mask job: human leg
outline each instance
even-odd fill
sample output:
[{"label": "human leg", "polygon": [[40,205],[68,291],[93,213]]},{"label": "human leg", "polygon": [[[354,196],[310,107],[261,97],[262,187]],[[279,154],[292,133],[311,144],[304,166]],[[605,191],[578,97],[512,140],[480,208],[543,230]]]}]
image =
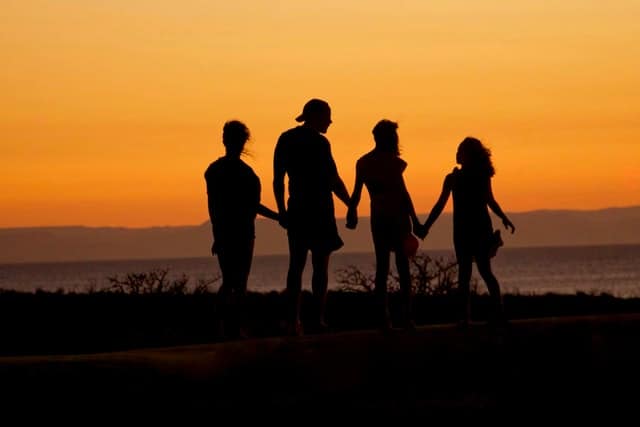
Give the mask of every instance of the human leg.
[{"label": "human leg", "polygon": [[494,322],[503,323],[506,321],[502,296],[498,280],[493,273],[492,270],[489,255],[476,257],[476,262],[478,269],[480,275],[487,286],[492,303],[492,318]]},{"label": "human leg", "polygon": [[219,265],[222,277],[222,282],[216,294],[215,307],[217,335],[221,338],[227,337],[230,331],[230,318],[234,284],[235,278],[235,272],[233,260],[233,255],[229,253],[228,248],[220,248],[217,253]]},{"label": "human leg", "polygon": [[461,326],[466,327],[470,322],[471,318],[470,295],[470,283],[472,271],[472,257],[462,253],[458,252],[456,254],[458,265],[458,297],[459,301]]},{"label": "human leg", "polygon": [[308,252],[307,248],[299,244],[289,236],[289,267],[287,277],[287,285],[286,289],[287,299],[287,307],[288,309],[287,318],[289,334],[298,335],[302,335],[302,326],[300,318],[301,302],[302,278]]},{"label": "human leg", "polygon": [[243,338],[248,337],[247,324],[247,316],[246,297],[248,280],[251,268],[254,246],[254,239],[247,242],[238,248],[237,261],[237,274],[236,287],[234,292],[236,320],[238,327],[238,337]]},{"label": "human leg", "polygon": [[395,255],[395,260],[399,278],[403,304],[403,321],[405,329],[414,329],[415,325],[413,316],[412,303],[412,288],[409,261],[408,257],[400,250],[396,250]]},{"label": "human leg", "polygon": [[375,289],[376,301],[379,325],[383,329],[390,329],[392,325],[388,304],[387,280],[388,278],[390,263],[389,259],[390,255],[390,251],[381,245],[376,245],[375,248],[376,266],[375,283]]},{"label": "human leg", "polygon": [[312,264],[313,268],[312,281],[312,289],[315,305],[315,322],[320,331],[326,330],[327,326],[325,314],[326,314],[326,305],[328,285],[328,269],[330,257],[330,254],[325,251],[312,251]]}]

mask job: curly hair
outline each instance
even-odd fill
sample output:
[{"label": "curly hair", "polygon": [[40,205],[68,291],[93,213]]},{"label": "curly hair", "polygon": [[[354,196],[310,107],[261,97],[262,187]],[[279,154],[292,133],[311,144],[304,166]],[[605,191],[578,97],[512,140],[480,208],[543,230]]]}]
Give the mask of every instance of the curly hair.
[{"label": "curly hair", "polygon": [[492,162],[490,149],[484,146],[480,140],[472,137],[466,137],[459,145],[458,150],[458,154],[463,155],[466,160],[464,167],[474,172],[491,177],[495,175],[495,169]]}]

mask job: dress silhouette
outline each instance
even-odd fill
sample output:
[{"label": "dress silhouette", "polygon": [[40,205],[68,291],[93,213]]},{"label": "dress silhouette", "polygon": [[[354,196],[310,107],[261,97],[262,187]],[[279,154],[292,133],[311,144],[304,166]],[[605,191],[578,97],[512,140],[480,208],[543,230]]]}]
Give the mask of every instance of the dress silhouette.
[{"label": "dress silhouette", "polygon": [[473,261],[475,260],[478,271],[486,284],[492,301],[493,311],[491,321],[500,324],[506,322],[499,283],[492,271],[490,259],[495,253],[498,235],[494,233],[488,207],[501,219],[504,226],[514,232],[515,228],[495,199],[492,191],[491,180],[495,172],[491,159],[491,152],[477,138],[467,137],[459,145],[456,155],[456,160],[461,166],[445,177],[442,192],[424,225],[421,237],[427,234],[429,229],[439,216],[447,202],[450,194],[453,193],[453,237],[459,275],[458,279],[462,310],[461,325],[466,326],[470,320],[470,283]]},{"label": "dress silhouette", "polygon": [[407,163],[399,157],[399,140],[397,132],[397,123],[387,120],[380,120],[373,129],[375,148],[357,161],[355,185],[347,215],[347,227],[353,229],[357,226],[357,207],[360,201],[363,185],[367,187],[371,202],[371,229],[376,258],[375,293],[378,301],[380,326],[384,329],[391,328],[391,319],[388,307],[387,285],[390,263],[390,253],[394,252],[403,300],[403,325],[407,328],[414,328],[411,304],[412,293],[409,260],[411,254],[407,253],[405,243],[407,238],[415,238],[411,235],[413,227],[419,224],[410,196],[406,188],[403,176]]},{"label": "dress silhouette", "polygon": [[211,250],[213,255],[217,255],[222,276],[222,283],[218,292],[216,305],[219,319],[219,334],[230,337],[235,336],[243,337],[247,335],[246,324],[245,301],[248,277],[250,272],[253,254],[255,235],[255,221],[257,213],[277,221],[277,214],[260,203],[261,184],[259,179],[250,166],[241,159],[245,144],[250,136],[249,129],[240,121],[229,121],[223,127],[223,142],[227,154],[210,164],[205,173],[209,215],[211,223],[214,242]]},{"label": "dress silhouette", "polygon": [[[289,249],[289,267],[287,277],[287,290],[289,311],[287,316],[289,333],[293,335],[302,335],[301,303],[302,276],[308,252],[311,251],[313,269],[312,284],[315,306],[313,321],[316,328],[321,331],[327,328],[325,313],[328,279],[328,266],[331,253],[344,245],[337,231],[334,209],[333,193],[347,205],[348,201],[348,192],[339,174],[331,152],[331,146],[324,134],[332,122],[330,106],[324,100],[312,99],[304,105],[303,112],[295,120],[304,124],[283,132],[276,143],[274,155],[274,193],[280,217],[280,224],[287,229]],[[285,206],[285,175],[288,176],[288,201]]]}]

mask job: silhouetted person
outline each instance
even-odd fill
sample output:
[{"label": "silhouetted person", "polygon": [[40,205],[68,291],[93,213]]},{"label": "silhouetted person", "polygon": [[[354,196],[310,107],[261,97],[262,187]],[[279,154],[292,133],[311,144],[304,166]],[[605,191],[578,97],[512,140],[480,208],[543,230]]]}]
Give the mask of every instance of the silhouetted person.
[{"label": "silhouetted person", "polygon": [[380,312],[380,326],[384,329],[391,329],[391,320],[388,308],[387,283],[390,265],[390,253],[394,252],[403,300],[403,325],[407,328],[414,328],[411,303],[411,283],[409,257],[404,246],[405,239],[412,233],[413,226],[419,227],[420,223],[417,217],[403,178],[407,163],[400,158],[397,123],[387,120],[380,120],[373,129],[375,148],[357,161],[355,184],[347,216],[347,227],[353,229],[357,226],[357,207],[361,198],[362,188],[365,184],[370,195],[371,205],[371,229],[376,258],[375,291]]},{"label": "silhouetted person", "polygon": [[506,323],[501,293],[498,281],[492,272],[490,259],[495,253],[495,239],[488,207],[501,219],[505,228],[514,232],[515,228],[500,207],[492,192],[491,179],[495,173],[490,152],[478,139],[467,137],[459,145],[456,156],[456,161],[462,168],[456,168],[445,178],[441,195],[432,210],[421,233],[423,238],[441,213],[447,202],[450,194],[453,193],[453,237],[459,272],[459,287],[463,312],[461,326],[466,327],[470,320],[470,280],[474,258],[479,272],[486,284],[492,301],[493,311],[492,323],[501,324]]},{"label": "silhouetted person", "polygon": [[[260,203],[261,184],[259,179],[250,166],[240,159],[250,135],[249,130],[241,121],[228,121],[223,127],[223,142],[227,154],[210,164],[205,173],[208,198],[208,209],[211,222],[214,242],[211,250],[213,255],[217,255],[222,275],[222,281],[217,298],[217,308],[220,322],[219,331],[223,336],[236,334],[240,337],[246,337],[246,324],[245,301],[248,277],[250,272],[253,254],[255,235],[255,220],[257,213],[277,221],[279,215]],[[237,329],[234,333],[229,331],[232,325]]]},{"label": "silhouetted person", "polygon": [[[313,99],[306,103],[300,116],[295,119],[303,124],[282,133],[277,143],[274,154],[274,193],[280,217],[280,223],[288,232],[289,256],[289,268],[287,278],[287,293],[289,300],[288,326],[290,334],[297,335],[303,334],[300,316],[302,277],[308,252],[311,251],[313,268],[312,289],[316,306],[314,316],[315,326],[321,331],[326,329],[325,310],[328,281],[328,266],[331,253],[344,245],[338,233],[334,211],[333,193],[347,205],[349,196],[332,156],[330,144],[324,135],[331,123],[331,111],[327,102],[317,99]],[[285,207],[285,175],[288,175],[289,189],[288,203]]]}]

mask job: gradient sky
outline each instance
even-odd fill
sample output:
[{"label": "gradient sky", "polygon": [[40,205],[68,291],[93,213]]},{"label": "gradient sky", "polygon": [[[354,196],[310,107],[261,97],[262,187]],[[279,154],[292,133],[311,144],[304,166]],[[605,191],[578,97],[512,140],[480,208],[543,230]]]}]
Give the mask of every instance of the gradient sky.
[{"label": "gradient sky", "polygon": [[[273,149],[279,133],[295,125],[294,119],[307,99],[320,96],[332,105],[334,123],[327,133],[342,177],[351,191],[356,159],[373,147],[371,129],[381,117],[398,121],[408,186],[419,212],[428,212],[438,196],[444,175],[454,167],[456,146],[467,134],[480,138],[492,149],[497,172],[493,184],[498,201],[506,211],[565,208],[586,209],[640,204],[640,7],[640,1],[564,0],[560,2],[520,1],[326,0],[322,2],[243,0],[221,2],[213,0],[3,0],[0,18],[0,183],[0,227],[55,225],[132,226],[195,224],[207,219],[204,169],[223,153],[220,130],[227,119],[241,119],[252,129],[251,156],[245,159],[262,179],[264,203],[275,208],[271,187]],[[368,199],[363,199],[361,214],[368,214]]]}]

